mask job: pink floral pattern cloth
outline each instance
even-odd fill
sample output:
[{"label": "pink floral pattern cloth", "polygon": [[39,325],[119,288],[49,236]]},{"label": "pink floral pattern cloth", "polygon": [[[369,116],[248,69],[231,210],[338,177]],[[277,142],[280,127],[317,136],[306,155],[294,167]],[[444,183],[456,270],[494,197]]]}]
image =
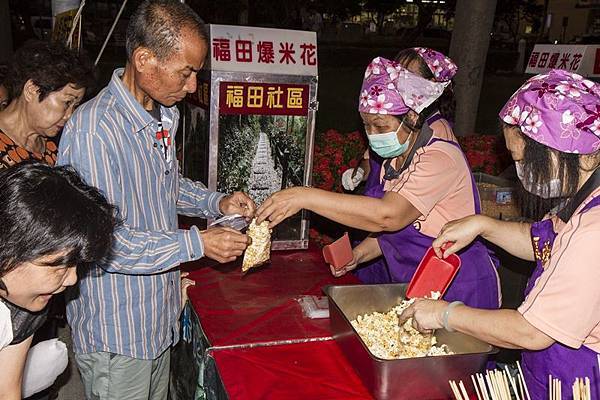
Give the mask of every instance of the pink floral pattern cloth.
[{"label": "pink floral pattern cloth", "polygon": [[397,63],[382,57],[376,57],[368,66],[365,73],[359,100],[359,112],[375,114],[403,115],[410,109],[419,113],[430,105],[441,96],[449,82],[436,82],[428,80],[411,72]]},{"label": "pink floral pattern cloth", "polygon": [[450,58],[439,52],[429,48],[417,47],[412,49],[418,53],[428,66],[437,82],[446,82],[451,80],[455,75],[458,69],[455,63]]},{"label": "pink floral pattern cloth", "polygon": [[542,144],[562,152],[588,154],[596,152],[600,147],[600,86],[592,81],[585,79],[580,75],[562,70],[554,69],[545,74],[537,75],[531,78],[515,92],[499,113],[501,120],[510,125],[518,126],[523,134]]}]

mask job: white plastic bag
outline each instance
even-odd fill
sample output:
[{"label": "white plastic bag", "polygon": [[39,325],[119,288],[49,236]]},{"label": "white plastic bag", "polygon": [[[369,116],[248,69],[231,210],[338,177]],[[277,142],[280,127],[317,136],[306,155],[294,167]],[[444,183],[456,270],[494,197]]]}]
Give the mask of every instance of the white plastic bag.
[{"label": "white plastic bag", "polygon": [[22,397],[26,398],[51,386],[59,375],[65,370],[68,364],[68,354],[66,345],[56,338],[38,343],[29,350],[23,374],[22,391]]}]

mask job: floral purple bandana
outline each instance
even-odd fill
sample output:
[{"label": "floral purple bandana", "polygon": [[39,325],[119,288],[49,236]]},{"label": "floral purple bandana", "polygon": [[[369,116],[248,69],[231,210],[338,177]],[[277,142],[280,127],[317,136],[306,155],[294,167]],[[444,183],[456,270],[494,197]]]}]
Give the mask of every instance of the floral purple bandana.
[{"label": "floral purple bandana", "polygon": [[545,74],[537,75],[531,78],[515,92],[499,113],[499,117],[508,124],[520,127],[523,134],[542,144],[562,152],[588,154],[596,152],[600,147],[600,85],[588,80],[577,74],[555,69]]},{"label": "floral purple bandana", "polygon": [[451,80],[457,72],[458,68],[454,62],[450,58],[439,52],[429,48],[415,47],[414,49],[421,57],[425,62],[433,74],[437,82],[446,82]]},{"label": "floral purple bandana", "polygon": [[368,66],[365,73],[359,101],[359,112],[374,114],[382,114],[401,115],[406,113],[410,108],[418,114],[440,97],[449,82],[434,82],[421,77],[409,71],[397,63],[381,57],[377,57]]}]

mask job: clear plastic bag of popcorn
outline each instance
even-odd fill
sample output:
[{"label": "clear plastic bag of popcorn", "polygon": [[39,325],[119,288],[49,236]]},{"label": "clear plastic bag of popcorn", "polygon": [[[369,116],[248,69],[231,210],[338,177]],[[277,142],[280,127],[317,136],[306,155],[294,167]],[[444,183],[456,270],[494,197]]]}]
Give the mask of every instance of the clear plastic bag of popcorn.
[{"label": "clear plastic bag of popcorn", "polygon": [[256,219],[253,219],[250,224],[246,233],[250,237],[252,242],[247,248],[244,255],[242,266],[242,272],[245,272],[252,268],[257,267],[269,261],[270,260],[271,242],[271,235],[272,231],[268,227],[268,221],[264,221],[260,224],[256,224]]}]

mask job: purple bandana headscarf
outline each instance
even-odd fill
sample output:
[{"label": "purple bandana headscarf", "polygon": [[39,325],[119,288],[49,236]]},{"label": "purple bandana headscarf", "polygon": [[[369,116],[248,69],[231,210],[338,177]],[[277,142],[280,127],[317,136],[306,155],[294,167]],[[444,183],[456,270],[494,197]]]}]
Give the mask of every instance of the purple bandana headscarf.
[{"label": "purple bandana headscarf", "polygon": [[410,108],[418,114],[440,97],[449,82],[434,82],[421,77],[409,71],[397,63],[381,57],[376,57],[369,65],[366,70],[362,86],[359,102],[359,112],[375,114],[382,114],[401,115],[406,113]]},{"label": "purple bandana headscarf", "polygon": [[439,52],[429,48],[415,47],[414,50],[418,53],[428,66],[437,82],[446,82],[451,80],[457,72],[457,66],[450,58]]},{"label": "purple bandana headscarf", "polygon": [[577,74],[556,69],[543,74],[532,77],[521,87],[516,91],[499,113],[499,117],[508,124],[518,126],[523,134],[542,144],[562,152],[571,153],[588,154],[596,152],[600,147],[600,85],[588,80]]}]

